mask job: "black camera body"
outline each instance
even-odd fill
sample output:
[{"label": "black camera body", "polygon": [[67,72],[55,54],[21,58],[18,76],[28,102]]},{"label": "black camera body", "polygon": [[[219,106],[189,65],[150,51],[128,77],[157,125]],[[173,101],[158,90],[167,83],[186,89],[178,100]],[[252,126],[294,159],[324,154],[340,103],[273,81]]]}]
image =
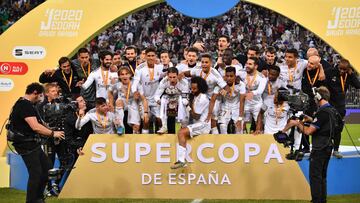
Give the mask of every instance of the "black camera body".
[{"label": "black camera body", "polygon": [[283,101],[287,101],[290,107],[290,110],[295,113],[301,111],[303,111],[307,109],[309,105],[309,96],[301,91],[294,89],[291,91],[287,89],[279,89],[278,92],[278,96],[277,98],[279,102]]}]

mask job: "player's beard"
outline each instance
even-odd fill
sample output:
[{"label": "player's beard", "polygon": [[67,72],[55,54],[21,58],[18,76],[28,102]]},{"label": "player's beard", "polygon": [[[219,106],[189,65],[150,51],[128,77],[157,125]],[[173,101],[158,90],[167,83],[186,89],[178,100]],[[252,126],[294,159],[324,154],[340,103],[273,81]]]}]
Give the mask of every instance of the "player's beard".
[{"label": "player's beard", "polygon": [[107,69],[109,69],[111,67],[112,63],[110,62],[106,63],[104,63],[104,67]]}]

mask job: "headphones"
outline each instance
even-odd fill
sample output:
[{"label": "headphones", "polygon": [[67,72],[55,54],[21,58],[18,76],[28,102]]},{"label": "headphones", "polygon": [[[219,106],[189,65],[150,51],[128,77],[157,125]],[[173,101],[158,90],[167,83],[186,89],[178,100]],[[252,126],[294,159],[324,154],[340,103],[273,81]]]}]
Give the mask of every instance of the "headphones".
[{"label": "headphones", "polygon": [[312,89],[314,96],[314,97],[317,101],[321,101],[323,99],[320,93],[318,92],[316,87],[313,87]]}]

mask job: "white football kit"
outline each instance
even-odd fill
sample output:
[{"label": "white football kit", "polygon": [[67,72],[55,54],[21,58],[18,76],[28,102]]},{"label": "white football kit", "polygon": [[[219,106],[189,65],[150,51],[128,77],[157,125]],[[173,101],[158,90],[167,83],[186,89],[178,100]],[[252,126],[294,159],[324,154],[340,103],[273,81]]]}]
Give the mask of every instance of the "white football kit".
[{"label": "white football kit", "polygon": [[[238,120],[240,107],[240,95],[242,95],[246,93],[245,82],[244,84],[241,80],[240,83],[236,84],[232,87],[230,87],[231,92],[226,94],[226,96],[222,96],[220,100],[221,101],[220,106],[220,113],[219,118],[220,130],[221,134],[227,134],[227,127],[231,119],[235,122]],[[216,87],[214,91],[215,94],[219,94],[220,88]]]},{"label": "white football kit", "polygon": [[249,100],[245,98],[245,105],[244,109],[245,115],[245,121],[249,123],[251,117],[256,121],[261,108],[263,103],[262,95],[265,89],[267,82],[267,78],[266,78],[259,72],[257,70],[253,76],[247,74],[246,76],[241,78],[244,82],[246,86],[246,92],[252,92],[253,94],[253,98]]},{"label": "white football kit", "polygon": [[101,67],[90,73],[90,74],[85,82],[82,86],[83,89],[86,89],[90,87],[93,83],[95,80],[96,88],[96,95],[97,99],[99,97],[106,98],[104,99],[108,100],[108,89],[113,81],[117,82],[118,76],[116,72],[104,71]]},{"label": "white football kit", "polygon": [[160,117],[160,107],[156,102],[154,98],[155,93],[158,88],[161,79],[164,75],[163,71],[163,67],[164,66],[155,64],[153,69],[148,68],[147,63],[143,63],[138,66],[138,67],[135,72],[134,80],[134,84],[132,86],[132,91],[133,93],[137,91],[138,85],[140,85],[141,86],[143,90],[143,94],[146,98],[148,102],[149,106],[149,114],[150,118],[153,115],[158,118]]},{"label": "white football kit", "polygon": [[113,122],[115,118],[115,114],[111,112],[107,112],[105,116],[101,115],[96,112],[96,108],[92,109],[86,113],[84,117],[78,117],[75,126],[78,130],[81,130],[82,126],[86,124],[87,122],[91,121],[94,133],[97,134],[113,134],[115,133],[114,128],[115,130],[115,126]]}]

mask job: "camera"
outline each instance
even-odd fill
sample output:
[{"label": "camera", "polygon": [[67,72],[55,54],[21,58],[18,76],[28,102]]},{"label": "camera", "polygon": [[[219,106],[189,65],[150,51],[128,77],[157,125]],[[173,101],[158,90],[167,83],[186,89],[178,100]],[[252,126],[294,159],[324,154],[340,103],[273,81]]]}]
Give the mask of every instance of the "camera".
[{"label": "camera", "polygon": [[309,104],[309,96],[301,91],[297,90],[290,86],[288,86],[289,88],[293,90],[294,91],[290,91],[287,89],[283,88],[279,88],[278,93],[278,98],[277,96],[278,101],[287,101],[290,107],[290,109],[292,112],[296,112],[303,111],[308,108]]}]

